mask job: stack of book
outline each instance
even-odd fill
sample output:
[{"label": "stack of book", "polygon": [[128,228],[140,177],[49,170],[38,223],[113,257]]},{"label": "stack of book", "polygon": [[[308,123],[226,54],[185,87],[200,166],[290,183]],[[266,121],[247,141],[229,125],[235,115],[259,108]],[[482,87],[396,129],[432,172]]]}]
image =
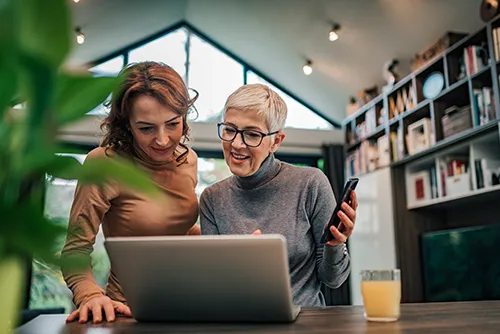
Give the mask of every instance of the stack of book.
[{"label": "stack of book", "polygon": [[469,105],[462,107],[458,107],[454,105],[448,108],[444,111],[444,115],[441,119],[443,134],[444,138],[446,138],[471,128],[472,126],[471,113],[471,109]]},{"label": "stack of book", "polygon": [[484,87],[481,89],[474,89],[473,92],[474,115],[478,125],[483,125],[495,119],[496,108],[493,90],[491,87]]}]

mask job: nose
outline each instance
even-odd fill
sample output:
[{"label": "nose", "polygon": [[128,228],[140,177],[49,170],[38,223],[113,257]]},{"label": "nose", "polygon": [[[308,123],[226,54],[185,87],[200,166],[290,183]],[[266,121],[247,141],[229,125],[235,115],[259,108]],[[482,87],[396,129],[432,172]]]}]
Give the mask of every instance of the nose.
[{"label": "nose", "polygon": [[245,143],[243,141],[243,135],[242,133],[238,133],[234,139],[231,144],[235,149],[238,149],[246,147]]},{"label": "nose", "polygon": [[155,144],[161,147],[166,147],[169,142],[169,138],[168,134],[164,131],[163,130],[159,130],[155,138]]}]

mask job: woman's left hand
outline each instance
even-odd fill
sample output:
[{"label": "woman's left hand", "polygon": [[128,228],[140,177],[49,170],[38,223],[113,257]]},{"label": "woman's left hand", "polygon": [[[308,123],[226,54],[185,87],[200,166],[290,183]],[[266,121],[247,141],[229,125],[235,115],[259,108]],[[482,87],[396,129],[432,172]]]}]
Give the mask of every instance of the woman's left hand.
[{"label": "woman's left hand", "polygon": [[338,229],[334,226],[330,226],[330,231],[335,238],[327,243],[327,245],[336,246],[345,242],[349,238],[353,231],[356,218],[356,212],[358,205],[357,198],[354,189],[351,193],[351,200],[350,206],[347,202],[342,203],[341,208],[338,213],[338,217],[340,218],[341,222]]}]

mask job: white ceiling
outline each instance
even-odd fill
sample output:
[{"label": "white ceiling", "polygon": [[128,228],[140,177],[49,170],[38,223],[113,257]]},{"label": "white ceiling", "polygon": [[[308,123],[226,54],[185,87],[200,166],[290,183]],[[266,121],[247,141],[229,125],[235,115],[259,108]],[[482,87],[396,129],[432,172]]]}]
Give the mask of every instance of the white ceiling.
[{"label": "white ceiling", "polygon": [[[79,64],[99,58],[178,22],[184,20],[261,72],[266,74],[270,79],[308,103],[331,119],[340,122],[345,117],[345,107],[350,96],[362,89],[383,83],[382,66],[388,59],[397,58],[404,64],[417,52],[432,44],[447,31],[473,32],[483,24],[479,17],[480,0],[184,0],[82,0],[77,4],[72,4],[75,24],[81,26],[86,36],[85,44],[76,46],[70,60],[70,64]],[[331,20],[340,23],[342,27],[339,40],[331,42],[327,39]],[[307,58],[313,61],[314,72],[309,76],[303,75],[302,66]]]}]

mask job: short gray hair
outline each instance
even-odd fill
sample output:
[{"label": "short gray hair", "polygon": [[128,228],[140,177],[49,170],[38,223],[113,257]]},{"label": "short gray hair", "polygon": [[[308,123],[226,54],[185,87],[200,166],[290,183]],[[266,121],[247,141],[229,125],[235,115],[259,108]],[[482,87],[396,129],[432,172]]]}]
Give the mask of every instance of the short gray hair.
[{"label": "short gray hair", "polygon": [[240,87],[228,97],[224,106],[223,117],[225,117],[227,110],[232,109],[243,111],[256,111],[263,116],[270,132],[280,131],[284,128],[287,116],[287,106],[283,99],[274,91],[267,86],[262,84],[248,84]]}]

